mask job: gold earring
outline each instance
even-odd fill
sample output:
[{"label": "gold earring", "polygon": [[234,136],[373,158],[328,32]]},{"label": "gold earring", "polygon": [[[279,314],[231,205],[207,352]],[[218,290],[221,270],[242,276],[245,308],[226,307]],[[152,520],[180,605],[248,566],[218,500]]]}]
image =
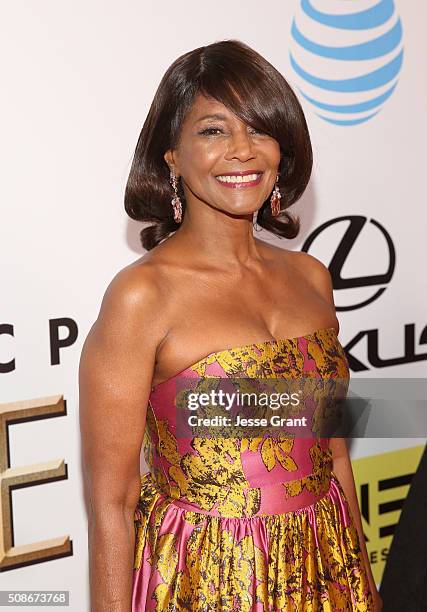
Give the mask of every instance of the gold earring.
[{"label": "gold earring", "polygon": [[182,220],[182,204],[178,194],[177,187],[177,178],[173,170],[171,170],[170,175],[170,182],[173,188],[175,194],[171,202],[174,212],[174,220],[179,224]]},{"label": "gold earring", "polygon": [[281,211],[280,206],[281,195],[280,190],[278,184],[279,176],[281,176],[277,173],[275,186],[270,200],[272,216],[277,216],[279,215]]}]

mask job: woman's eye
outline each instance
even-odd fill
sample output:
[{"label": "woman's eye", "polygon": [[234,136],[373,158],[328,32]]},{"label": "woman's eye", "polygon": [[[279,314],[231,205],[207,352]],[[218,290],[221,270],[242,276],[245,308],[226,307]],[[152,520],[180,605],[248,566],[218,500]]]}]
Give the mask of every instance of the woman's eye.
[{"label": "woman's eye", "polygon": [[222,130],[219,128],[213,127],[209,127],[211,128],[206,128],[200,131],[199,134],[204,135],[214,135],[217,133],[222,133]]}]

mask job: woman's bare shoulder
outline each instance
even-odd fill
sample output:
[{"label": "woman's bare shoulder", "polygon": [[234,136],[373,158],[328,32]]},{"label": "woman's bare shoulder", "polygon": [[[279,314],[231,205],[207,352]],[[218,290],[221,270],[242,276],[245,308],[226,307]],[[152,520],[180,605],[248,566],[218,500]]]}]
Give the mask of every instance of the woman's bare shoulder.
[{"label": "woman's bare shoulder", "polygon": [[102,297],[96,326],[110,333],[133,334],[131,333],[147,334],[154,339],[155,344],[160,342],[163,335],[162,311],[161,306],[163,294],[157,267],[150,258],[142,257],[127,265],[114,274],[106,287]]},{"label": "woman's bare shoulder", "polygon": [[333,282],[329,270],[325,264],[311,254],[302,251],[294,252],[288,251],[287,255],[287,259],[294,267],[297,272],[306,282],[310,284],[317,293],[334,307],[333,290]]},{"label": "woman's bare shoulder", "polygon": [[169,256],[157,247],[130,263],[118,271],[110,281],[106,288],[102,299],[98,317],[98,326],[124,334],[133,334],[144,335],[145,343],[149,338],[156,351],[169,330],[170,305],[170,295],[173,290],[174,267],[173,262]]},{"label": "woman's bare shoulder", "polygon": [[296,282],[302,281],[310,286],[325,299],[329,302],[333,304],[333,285],[331,276],[329,270],[326,265],[312,255],[303,251],[296,251],[264,243],[265,252],[281,266],[283,266],[283,270],[287,272],[289,276],[294,278]]},{"label": "woman's bare shoulder", "polygon": [[298,271],[309,279],[314,279],[319,276],[321,277],[330,276],[328,268],[318,259],[309,253],[302,251],[296,251],[286,250],[284,254],[285,260],[288,263],[292,264]]},{"label": "woman's bare shoulder", "polygon": [[312,255],[303,251],[297,251],[274,245],[257,239],[258,244],[263,248],[265,254],[278,262],[278,263],[287,265],[304,275],[308,277],[319,275],[329,275],[329,271],[325,265],[322,262]]},{"label": "woman's bare shoulder", "polygon": [[104,300],[113,301],[117,304],[121,303],[124,307],[126,304],[135,306],[149,302],[151,299],[155,299],[158,292],[158,287],[157,276],[152,264],[141,259],[127,265],[116,273],[109,283],[105,291]]},{"label": "woman's bare shoulder", "polygon": [[136,260],[131,262],[115,274],[107,288],[106,294],[111,293],[121,297],[126,300],[137,301],[146,301],[152,298],[156,299],[160,296],[165,278],[167,278],[167,271],[172,263],[163,250],[161,246],[147,252]]}]

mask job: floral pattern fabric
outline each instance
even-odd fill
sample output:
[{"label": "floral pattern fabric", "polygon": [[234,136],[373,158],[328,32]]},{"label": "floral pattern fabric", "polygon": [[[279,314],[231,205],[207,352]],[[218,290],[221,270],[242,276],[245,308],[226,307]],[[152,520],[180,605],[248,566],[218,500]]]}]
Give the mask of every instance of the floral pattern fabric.
[{"label": "floral pattern fabric", "polygon": [[[140,497],[135,512],[135,549],[132,598],[132,612],[174,612],[184,610],[197,612],[370,611],[374,609],[357,533],[345,494],[334,472],[328,438],[289,435],[228,438],[182,438],[177,435],[176,410],[176,383],[179,378],[219,377],[336,379],[349,381],[349,370],[347,358],[333,328],[325,328],[298,338],[262,342],[215,352],[153,388],[149,400],[143,446],[144,455],[149,471],[141,475]],[[317,419],[314,413],[311,425],[315,428]]]}]

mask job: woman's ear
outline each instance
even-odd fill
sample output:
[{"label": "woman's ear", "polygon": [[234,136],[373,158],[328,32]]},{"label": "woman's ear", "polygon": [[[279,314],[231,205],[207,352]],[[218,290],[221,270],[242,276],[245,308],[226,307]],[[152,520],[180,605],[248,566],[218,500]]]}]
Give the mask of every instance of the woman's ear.
[{"label": "woman's ear", "polygon": [[164,154],[164,158],[168,166],[171,171],[173,170],[176,174],[176,165],[175,165],[173,153],[171,149],[170,149]]}]

